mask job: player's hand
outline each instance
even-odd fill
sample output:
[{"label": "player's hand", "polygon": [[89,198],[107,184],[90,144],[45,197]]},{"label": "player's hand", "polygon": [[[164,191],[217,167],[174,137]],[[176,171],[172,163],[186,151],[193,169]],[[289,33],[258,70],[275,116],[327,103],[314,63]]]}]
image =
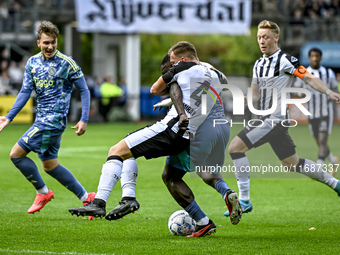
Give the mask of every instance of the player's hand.
[{"label": "player's hand", "polygon": [[189,122],[188,118],[186,114],[180,114],[179,116],[179,120],[178,127],[183,130],[186,130],[188,126]]},{"label": "player's hand", "polygon": [[80,136],[84,134],[86,130],[87,126],[87,123],[83,122],[84,121],[80,121],[74,126],[70,128],[75,129],[77,129],[76,134],[78,136]]},{"label": "player's hand", "polygon": [[159,111],[164,107],[168,107],[172,105],[172,103],[171,98],[167,98],[169,99],[165,99],[158,103],[152,106],[154,107],[153,110],[154,112],[159,106]]},{"label": "player's hand", "polygon": [[336,103],[340,103],[340,94],[337,93],[333,91],[331,91],[329,95],[330,99],[335,101]]},{"label": "player's hand", "polygon": [[0,134],[1,132],[10,122],[11,121],[4,116],[0,116]]}]

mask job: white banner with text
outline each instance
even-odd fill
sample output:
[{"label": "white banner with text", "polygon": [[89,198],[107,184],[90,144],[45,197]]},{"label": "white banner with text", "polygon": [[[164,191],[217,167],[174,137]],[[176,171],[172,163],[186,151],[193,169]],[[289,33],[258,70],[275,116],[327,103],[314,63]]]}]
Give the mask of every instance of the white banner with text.
[{"label": "white banner with text", "polygon": [[169,1],[161,0],[76,0],[76,13],[78,24],[78,31],[83,32],[100,32],[117,34],[124,33],[147,33],[156,34],[161,33],[184,34],[212,34],[216,33],[220,34],[239,35],[249,33],[251,21],[251,0],[173,0]]}]

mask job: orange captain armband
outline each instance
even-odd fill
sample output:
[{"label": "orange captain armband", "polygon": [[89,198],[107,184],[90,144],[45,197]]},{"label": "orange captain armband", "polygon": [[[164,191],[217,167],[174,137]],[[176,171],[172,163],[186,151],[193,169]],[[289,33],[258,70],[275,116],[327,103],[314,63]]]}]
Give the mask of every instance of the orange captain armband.
[{"label": "orange captain armband", "polygon": [[293,74],[301,79],[308,73],[309,73],[305,67],[301,65],[302,66],[300,66],[295,70]]}]

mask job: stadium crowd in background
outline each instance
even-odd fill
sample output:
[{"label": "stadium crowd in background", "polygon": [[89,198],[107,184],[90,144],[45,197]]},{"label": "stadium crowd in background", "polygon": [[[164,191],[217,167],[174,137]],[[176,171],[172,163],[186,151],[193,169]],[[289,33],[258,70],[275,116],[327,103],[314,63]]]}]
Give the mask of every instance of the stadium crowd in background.
[{"label": "stadium crowd in background", "polygon": [[6,48],[1,51],[0,60],[0,95],[16,95],[20,89],[22,81],[24,74],[25,63],[27,59],[25,58],[23,59],[19,62],[12,60],[9,54],[9,52]]}]

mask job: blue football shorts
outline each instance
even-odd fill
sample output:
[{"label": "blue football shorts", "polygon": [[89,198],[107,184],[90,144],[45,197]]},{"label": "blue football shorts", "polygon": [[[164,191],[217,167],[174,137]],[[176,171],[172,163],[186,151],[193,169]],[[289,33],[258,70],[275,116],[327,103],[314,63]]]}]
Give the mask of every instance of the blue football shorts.
[{"label": "blue football shorts", "polygon": [[54,129],[50,129],[52,128],[46,126],[37,124],[36,123],[29,128],[17,142],[27,153],[31,151],[37,153],[39,158],[43,161],[57,158],[61,140],[62,134],[64,130]]},{"label": "blue football shorts", "polygon": [[165,159],[167,164],[187,172],[191,172],[196,171],[196,167],[223,166],[225,157],[225,153],[226,147],[228,143],[230,135],[230,124],[228,123],[220,125],[214,125],[213,119],[206,119],[201,125],[197,131],[194,138],[190,142],[190,146],[184,151],[178,154],[169,156]]}]

